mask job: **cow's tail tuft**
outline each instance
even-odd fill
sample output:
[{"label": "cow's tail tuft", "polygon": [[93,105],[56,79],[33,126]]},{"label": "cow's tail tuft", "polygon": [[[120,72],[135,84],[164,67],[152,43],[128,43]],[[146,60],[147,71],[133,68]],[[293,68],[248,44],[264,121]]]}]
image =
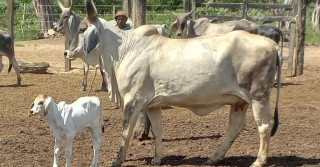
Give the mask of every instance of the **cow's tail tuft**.
[{"label": "cow's tail tuft", "polygon": [[280,93],[281,83],[281,75],[282,59],[281,61],[282,57],[282,52],[280,53],[281,54],[277,53],[277,64],[276,62],[277,70],[277,89],[276,104],[274,114],[274,125],[271,132],[271,136],[274,136],[278,128],[279,122],[279,116],[278,112],[279,106]]},{"label": "cow's tail tuft", "polygon": [[8,73],[11,71],[12,67],[12,63],[10,62],[9,64]]}]

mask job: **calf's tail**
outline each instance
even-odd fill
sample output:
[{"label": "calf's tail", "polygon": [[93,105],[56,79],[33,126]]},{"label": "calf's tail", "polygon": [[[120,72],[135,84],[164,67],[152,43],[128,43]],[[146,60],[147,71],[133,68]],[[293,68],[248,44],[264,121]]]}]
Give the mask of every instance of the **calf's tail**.
[{"label": "calf's tail", "polygon": [[282,57],[282,51],[279,55],[279,53],[277,53],[277,64],[276,62],[277,70],[277,87],[276,104],[274,114],[274,125],[271,132],[271,136],[274,136],[278,128],[279,122],[279,117],[278,113],[279,105],[280,92],[281,84],[281,75],[282,59],[281,61]]}]

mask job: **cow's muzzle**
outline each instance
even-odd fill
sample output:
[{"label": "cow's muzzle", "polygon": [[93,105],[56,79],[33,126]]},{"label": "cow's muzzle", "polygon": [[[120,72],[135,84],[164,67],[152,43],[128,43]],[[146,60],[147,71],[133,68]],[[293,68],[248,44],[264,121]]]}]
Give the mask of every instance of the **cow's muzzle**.
[{"label": "cow's muzzle", "polygon": [[74,60],[75,58],[72,56],[71,51],[67,50],[65,50],[64,53],[65,58],[70,60]]}]

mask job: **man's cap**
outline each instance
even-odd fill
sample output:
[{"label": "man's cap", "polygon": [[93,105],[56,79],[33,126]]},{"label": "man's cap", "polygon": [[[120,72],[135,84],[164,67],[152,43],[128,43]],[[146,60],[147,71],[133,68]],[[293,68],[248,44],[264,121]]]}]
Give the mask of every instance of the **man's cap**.
[{"label": "man's cap", "polygon": [[128,19],[127,13],[124,11],[118,11],[115,16],[115,20],[118,16],[123,16],[127,18]]}]

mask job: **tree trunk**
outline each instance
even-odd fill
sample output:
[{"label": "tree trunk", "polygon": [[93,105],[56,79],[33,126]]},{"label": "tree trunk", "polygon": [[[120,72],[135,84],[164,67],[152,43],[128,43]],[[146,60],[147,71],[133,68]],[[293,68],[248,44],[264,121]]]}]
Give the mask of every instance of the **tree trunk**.
[{"label": "tree trunk", "polygon": [[320,13],[320,9],[319,0],[317,0],[312,14],[312,26],[314,30],[315,28],[315,31],[320,31],[320,15],[319,17]]},{"label": "tree trunk", "polygon": [[129,18],[131,18],[131,0],[123,0],[123,11],[125,11],[128,15]]},{"label": "tree trunk", "polygon": [[146,0],[133,0],[133,28],[136,28],[142,25],[145,25],[146,23]]},{"label": "tree trunk", "polygon": [[34,0],[32,1],[39,21],[40,30],[40,34],[41,33],[46,37],[48,30],[52,28],[53,27],[54,15],[53,4],[53,0]]}]

